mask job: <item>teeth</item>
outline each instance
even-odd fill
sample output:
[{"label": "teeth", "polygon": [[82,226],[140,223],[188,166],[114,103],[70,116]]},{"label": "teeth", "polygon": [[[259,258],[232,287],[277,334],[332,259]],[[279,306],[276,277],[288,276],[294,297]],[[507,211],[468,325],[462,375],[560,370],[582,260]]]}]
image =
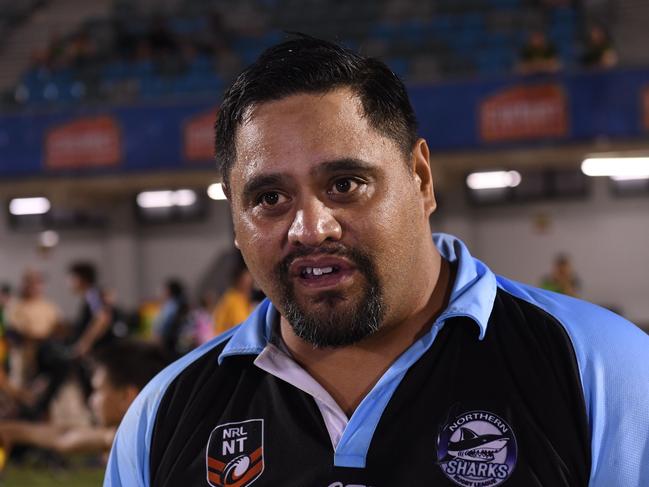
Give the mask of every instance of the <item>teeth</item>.
[{"label": "teeth", "polygon": [[314,268],[310,267],[306,267],[304,271],[305,275],[310,275],[312,274],[316,276],[319,276],[333,272],[333,267]]},{"label": "teeth", "polygon": [[313,274],[319,276],[323,274],[327,274],[332,272],[334,268],[330,267],[325,267],[323,268],[313,268]]}]

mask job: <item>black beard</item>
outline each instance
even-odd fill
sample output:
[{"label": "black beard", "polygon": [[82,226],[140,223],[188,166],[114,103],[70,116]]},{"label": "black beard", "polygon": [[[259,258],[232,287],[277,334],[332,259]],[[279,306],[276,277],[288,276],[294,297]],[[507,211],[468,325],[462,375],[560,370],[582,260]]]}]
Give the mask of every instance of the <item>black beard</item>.
[{"label": "black beard", "polygon": [[[352,345],[373,334],[380,328],[384,318],[383,292],[372,260],[366,253],[353,249],[348,249],[341,245],[323,248],[304,248],[287,255],[278,266],[282,308],[286,318],[297,336],[317,348],[338,347]],[[297,302],[289,272],[289,266],[295,258],[322,254],[342,256],[354,263],[358,270],[366,279],[364,294],[356,306],[345,306],[343,296],[336,291],[323,292],[316,299],[315,303],[328,308],[327,311],[309,313]]]}]

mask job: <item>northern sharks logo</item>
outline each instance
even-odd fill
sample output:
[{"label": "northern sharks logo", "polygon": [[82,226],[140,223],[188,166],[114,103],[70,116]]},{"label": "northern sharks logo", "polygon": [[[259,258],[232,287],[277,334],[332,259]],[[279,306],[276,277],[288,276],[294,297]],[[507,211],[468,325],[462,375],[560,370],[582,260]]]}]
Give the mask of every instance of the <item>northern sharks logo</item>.
[{"label": "northern sharks logo", "polygon": [[438,464],[447,477],[458,485],[469,487],[485,487],[497,486],[509,478],[515,466],[517,457],[517,449],[516,440],[512,429],[503,419],[492,413],[485,411],[470,411],[453,417],[448,423],[441,428],[437,441],[438,451]]}]

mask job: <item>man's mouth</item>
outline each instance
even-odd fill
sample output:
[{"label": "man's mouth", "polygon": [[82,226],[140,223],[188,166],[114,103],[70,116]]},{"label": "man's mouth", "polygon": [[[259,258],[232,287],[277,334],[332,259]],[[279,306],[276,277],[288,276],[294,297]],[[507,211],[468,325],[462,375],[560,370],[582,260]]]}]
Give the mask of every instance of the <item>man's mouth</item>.
[{"label": "man's mouth", "polygon": [[345,259],[331,256],[327,256],[323,258],[300,258],[295,260],[290,267],[290,273],[299,285],[311,288],[317,288],[319,289],[335,287],[352,277],[356,270],[355,266]]}]

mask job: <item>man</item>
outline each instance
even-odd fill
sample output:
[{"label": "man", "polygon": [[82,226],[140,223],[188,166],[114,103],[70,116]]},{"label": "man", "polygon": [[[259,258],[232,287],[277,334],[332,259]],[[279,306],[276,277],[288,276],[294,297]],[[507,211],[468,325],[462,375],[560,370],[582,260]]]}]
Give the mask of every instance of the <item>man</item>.
[{"label": "man", "polygon": [[71,290],[81,298],[80,309],[67,338],[67,345],[52,341],[45,342],[39,349],[39,367],[47,372],[49,380],[45,389],[33,406],[23,408],[20,416],[31,419],[39,419],[48,411],[50,404],[72,371],[76,372],[85,397],[89,396],[92,389],[89,372],[83,367],[82,360],[94,349],[109,342],[112,337],[111,330],[113,318],[113,310],[105,301],[97,284],[97,273],[93,264],[79,261],[70,265],[68,271]]},{"label": "man", "polygon": [[217,124],[217,154],[232,213],[236,242],[255,280],[268,297],[244,323],[181,359],[152,381],[131,408],[117,434],[106,476],[105,486],[263,486],[328,487],[497,486],[649,486],[649,388],[648,337],[623,319],[593,305],[515,283],[496,275],[472,256],[460,241],[447,235],[430,236],[429,216],[436,208],[427,143],[416,135],[416,120],[402,83],[383,64],[317,39],[297,38],[270,49],[240,75],[223,99]]},{"label": "man", "polygon": [[23,275],[21,288],[19,297],[14,301],[8,312],[9,331],[12,337],[13,346],[10,353],[11,373],[12,382],[18,387],[26,387],[41,370],[39,356],[48,347],[51,340],[61,322],[61,312],[58,306],[44,295],[44,278],[38,271],[28,270]]},{"label": "man", "polygon": [[167,364],[167,356],[160,347],[151,344],[129,340],[121,340],[100,349],[93,356],[94,370],[92,378],[93,391],[89,402],[97,424],[93,426],[69,426],[21,421],[0,422],[0,447],[7,452],[15,445],[25,445],[48,449],[62,453],[108,453],[114,438],[116,429],[131,403],[147,382]]},{"label": "man", "polygon": [[97,284],[97,272],[93,264],[86,262],[74,262],[69,268],[70,289],[82,299],[79,312],[73,327],[72,334],[70,338],[73,355],[79,357],[87,355],[96,345],[105,344],[110,336],[110,329],[112,317],[111,310],[106,306],[100,290]]},{"label": "man", "polygon": [[548,39],[545,33],[536,29],[530,33],[526,42],[519,54],[519,62],[517,66],[517,71],[522,74],[555,73],[561,69],[561,64],[555,47]]},{"label": "man", "polygon": [[188,320],[189,308],[184,286],[181,281],[175,278],[170,278],[164,284],[162,292],[163,296],[162,305],[153,322],[153,331],[156,338],[169,353],[178,356],[186,351],[186,348],[181,345],[181,335]]}]

